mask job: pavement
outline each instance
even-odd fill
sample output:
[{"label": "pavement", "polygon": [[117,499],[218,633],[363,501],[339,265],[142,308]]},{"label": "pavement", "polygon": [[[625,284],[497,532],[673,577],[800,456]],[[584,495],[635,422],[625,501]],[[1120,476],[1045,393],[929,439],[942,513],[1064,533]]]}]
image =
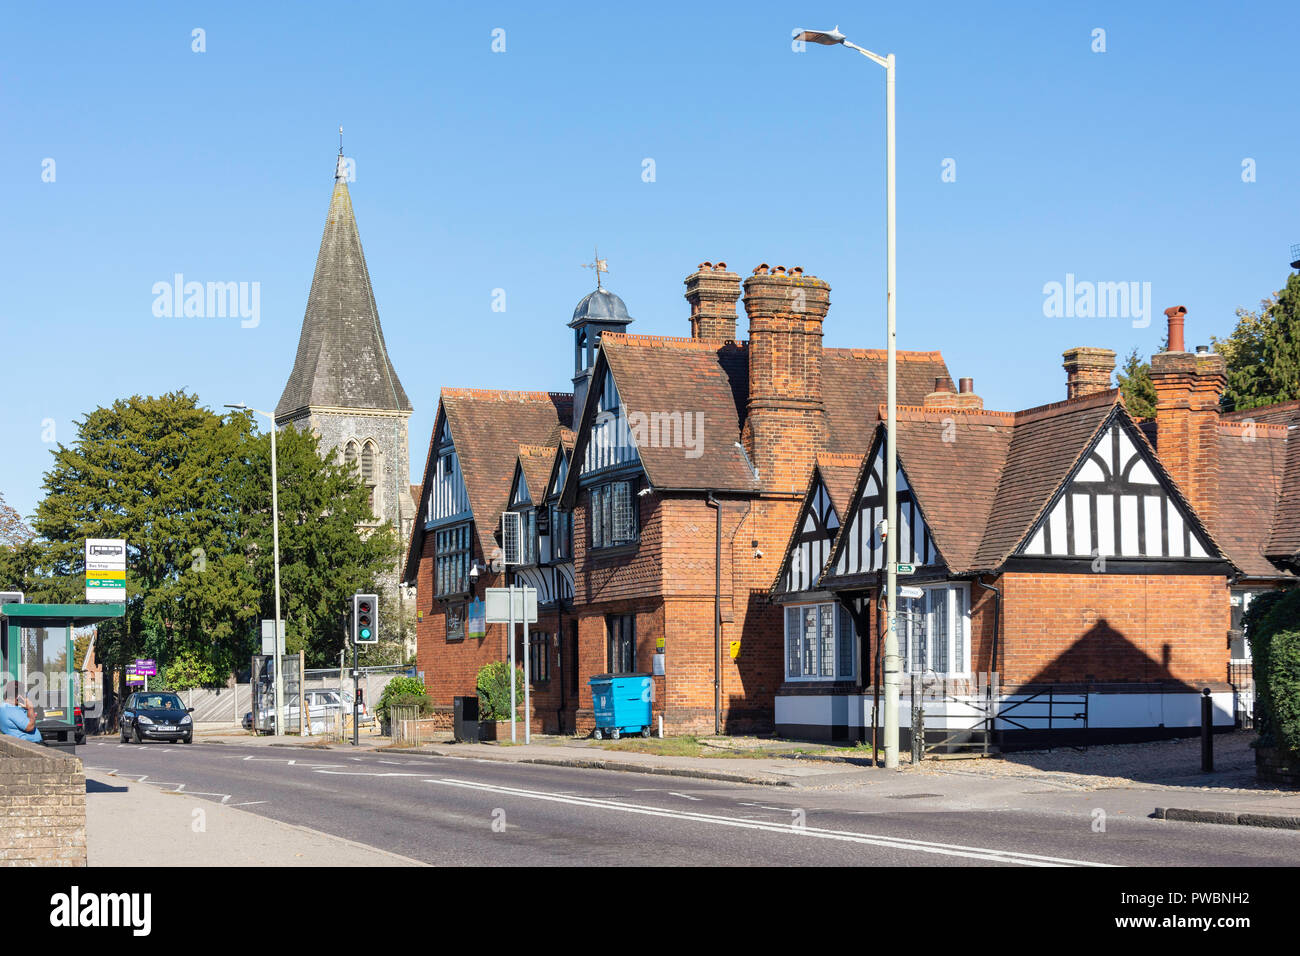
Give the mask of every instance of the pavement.
[{"label": "pavement", "polygon": [[301,826],[278,821],[194,795],[166,790],[103,773],[86,771],[87,793],[86,803],[88,865],[133,867],[210,866],[335,866],[382,867],[426,865],[410,858]]}]

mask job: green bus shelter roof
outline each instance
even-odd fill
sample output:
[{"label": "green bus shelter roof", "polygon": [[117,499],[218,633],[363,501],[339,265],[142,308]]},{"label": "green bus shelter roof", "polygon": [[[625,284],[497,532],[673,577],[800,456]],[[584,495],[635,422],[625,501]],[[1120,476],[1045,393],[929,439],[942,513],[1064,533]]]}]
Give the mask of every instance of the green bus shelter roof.
[{"label": "green bus shelter roof", "polygon": [[11,624],[26,627],[59,627],[88,625],[124,616],[125,606],[120,603],[92,604],[45,604],[7,603],[0,606],[0,615],[11,619]]}]

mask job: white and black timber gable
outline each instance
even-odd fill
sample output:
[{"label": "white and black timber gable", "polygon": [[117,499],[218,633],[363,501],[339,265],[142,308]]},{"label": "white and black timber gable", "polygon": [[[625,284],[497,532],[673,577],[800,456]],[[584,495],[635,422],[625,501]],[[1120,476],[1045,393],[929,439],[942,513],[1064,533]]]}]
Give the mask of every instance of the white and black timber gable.
[{"label": "white and black timber gable", "polygon": [[1007,563],[1008,569],[1069,570],[1099,570],[1097,559],[1106,559],[1106,570],[1148,572],[1175,565],[1184,573],[1198,565],[1206,573],[1225,573],[1226,559],[1127,415],[1117,406]]},{"label": "white and black timber gable", "polygon": [[473,516],[464,479],[445,410],[440,410],[437,423],[422,516],[427,527],[468,520]]},{"label": "white and black timber gable", "polygon": [[[885,563],[885,544],[878,529],[886,514],[885,450],[882,429],[877,432],[872,452],[865,462],[853,495],[852,503],[826,570],[826,577],[849,579],[883,570]],[[896,491],[898,510],[898,561],[936,572],[947,572],[914,490],[909,482],[900,459],[897,470]]]},{"label": "white and black timber gable", "polygon": [[773,591],[773,597],[778,600],[816,590],[841,526],[830,492],[820,468],[815,467],[809,489],[805,497]]}]

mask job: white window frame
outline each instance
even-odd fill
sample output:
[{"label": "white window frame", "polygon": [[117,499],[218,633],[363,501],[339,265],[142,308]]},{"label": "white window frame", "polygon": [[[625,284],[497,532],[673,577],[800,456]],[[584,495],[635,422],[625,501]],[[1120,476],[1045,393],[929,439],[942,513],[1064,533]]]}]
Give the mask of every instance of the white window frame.
[{"label": "white window frame", "polygon": [[[940,678],[968,678],[971,673],[970,586],[968,582],[947,582],[923,588],[926,596],[919,599],[900,599],[899,647],[904,674],[922,674],[931,673]],[[919,669],[913,653],[912,616],[906,612],[919,613],[925,625],[924,662]],[[946,623],[946,661],[935,661],[935,654],[939,647],[930,630],[933,623],[942,616]]]},{"label": "white window frame", "polygon": [[[783,670],[784,680],[793,683],[830,682],[857,682],[859,676],[860,658],[858,634],[851,615],[837,602],[819,602],[811,604],[786,605],[784,612]],[[818,608],[818,621],[816,632],[820,642],[822,629],[822,614],[831,613],[836,621],[832,641],[831,674],[806,675],[802,673],[803,662],[808,658],[803,644],[804,632],[802,624],[804,613],[810,607]],[[842,630],[844,623],[849,627],[849,646],[853,659],[851,673],[839,676],[841,661],[840,657]],[[792,638],[799,643],[800,675],[791,675],[791,644]],[[797,612],[798,627],[792,635],[791,629],[791,611]],[[818,652],[818,671],[824,669],[822,655]]]}]

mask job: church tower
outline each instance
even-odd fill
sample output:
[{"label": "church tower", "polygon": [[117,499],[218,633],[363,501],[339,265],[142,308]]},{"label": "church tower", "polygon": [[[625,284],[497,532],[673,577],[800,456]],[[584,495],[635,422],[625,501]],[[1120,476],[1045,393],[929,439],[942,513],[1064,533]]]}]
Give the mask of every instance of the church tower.
[{"label": "church tower", "polygon": [[[362,532],[388,521],[397,530],[403,543],[408,542],[415,511],[409,483],[408,419],[414,410],[389,359],[347,185],[347,163],[340,148],[331,201],[310,290],[293,369],[275,410],[276,424],[314,431],[320,437],[322,454],[335,453],[337,461],[354,464],[369,489],[374,520],[358,528]],[[386,587],[397,586],[401,561],[385,582]]]}]

